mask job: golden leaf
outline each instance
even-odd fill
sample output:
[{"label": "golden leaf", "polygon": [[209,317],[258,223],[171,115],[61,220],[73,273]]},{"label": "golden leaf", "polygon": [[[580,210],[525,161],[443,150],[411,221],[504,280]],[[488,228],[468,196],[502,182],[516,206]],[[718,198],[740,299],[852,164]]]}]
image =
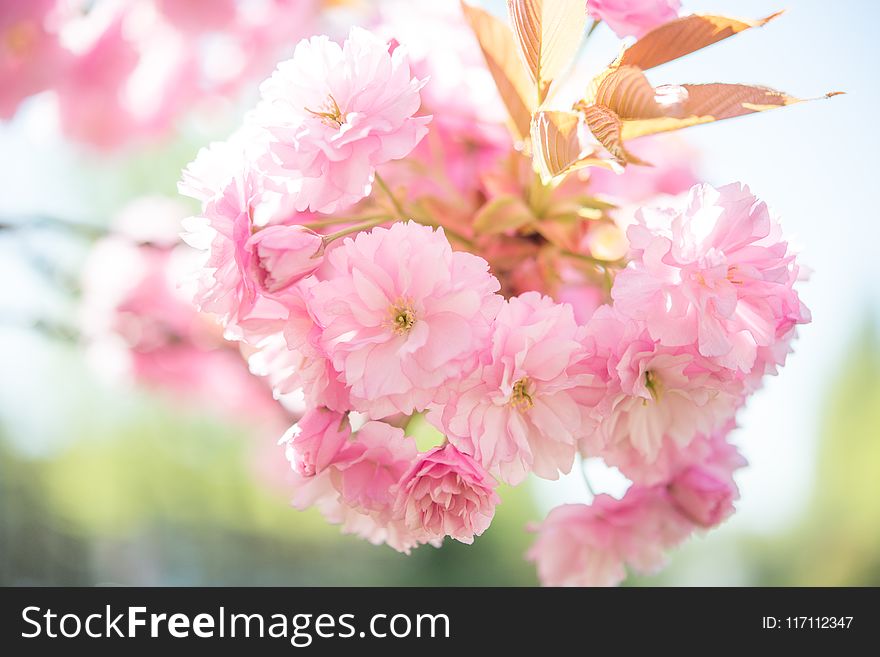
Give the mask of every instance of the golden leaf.
[{"label": "golden leaf", "polygon": [[[612,66],[598,75],[591,84],[586,100],[586,105],[599,105],[613,111],[621,120],[655,118],[664,116],[664,110],[656,101],[656,91],[641,70],[635,66]],[[580,108],[583,102],[576,104],[576,109]]]},{"label": "golden leaf", "polygon": [[532,212],[522,199],[514,196],[502,196],[493,199],[482,206],[474,217],[473,224],[474,231],[479,234],[497,234],[520,228],[533,222],[535,218]]},{"label": "golden leaf", "polygon": [[640,164],[645,164],[644,162],[626,150],[623,143],[622,132],[622,122],[619,116],[612,110],[600,105],[582,106],[582,112],[587,126],[600,144],[605,148],[618,164],[624,166],[629,163]]},{"label": "golden leaf", "polygon": [[[637,162],[623,150],[623,142],[638,137],[726,119],[796,103],[803,100],[766,87],[724,83],[702,84],[667,85],[654,88],[640,68],[632,65],[613,65],[594,78],[584,99],[575,104],[573,109],[582,112],[587,123],[596,138],[620,164]],[[619,131],[614,119],[615,115],[619,122]]]},{"label": "golden leaf", "polygon": [[537,111],[532,119],[531,134],[534,166],[545,185],[556,177],[585,166],[601,166],[614,169],[616,165],[609,161],[584,155],[578,134],[579,116],[575,112],[553,111]]},{"label": "golden leaf", "polygon": [[507,25],[484,10],[470,6],[462,1],[461,4],[464,15],[476,37],[491,74],[511,120],[511,130],[516,140],[523,141],[528,138],[532,111],[534,107],[534,91],[517,53],[517,47],[512,33]]},{"label": "golden leaf", "polygon": [[[790,105],[812,99],[800,99],[767,87],[736,84],[713,83],[711,84],[685,84],[680,87],[683,91],[681,102],[666,109],[667,116],[659,118],[649,118],[623,121],[621,134],[623,141],[646,135],[680,129],[685,127],[727,119]],[[840,92],[833,92],[823,96],[826,98],[836,95]]]},{"label": "golden leaf", "polygon": [[570,65],[578,50],[586,24],[586,12],[583,0],[508,0],[508,10],[520,53],[537,91],[537,101],[539,105],[546,99],[552,81]]},{"label": "golden leaf", "polygon": [[651,30],[623,52],[616,63],[620,65],[634,65],[646,70],[676,59],[713,44],[748,29],[762,26],[783,13],[779,11],[762,19],[751,21],[712,15],[689,15],[670,21]]}]

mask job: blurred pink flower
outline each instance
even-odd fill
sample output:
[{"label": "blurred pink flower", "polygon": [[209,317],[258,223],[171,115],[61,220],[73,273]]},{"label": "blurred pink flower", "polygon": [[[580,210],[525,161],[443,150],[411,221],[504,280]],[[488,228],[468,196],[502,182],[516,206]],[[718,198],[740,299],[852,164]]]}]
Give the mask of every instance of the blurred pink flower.
[{"label": "blurred pink flower", "polygon": [[546,586],[614,586],[626,578],[626,565],[643,574],[655,573],[665,562],[665,550],[678,544],[691,532],[693,525],[670,504],[664,487],[642,488],[632,487],[621,500],[602,494],[596,496],[591,504],[567,504],[554,508],[541,524],[532,529],[539,534],[526,557],[536,563],[540,582]]},{"label": "blurred pink flower", "polygon": [[12,117],[21,101],[31,95],[47,89],[65,69],[68,62],[68,54],[60,46],[57,33],[50,30],[50,14],[55,11],[58,4],[57,0],[0,0],[0,119],[8,119]]},{"label": "blurred pink flower", "polygon": [[653,28],[678,17],[678,11],[681,5],[680,0],[587,0],[586,6],[588,14],[593,18],[604,22],[620,37],[633,36],[640,37]]},{"label": "blurred pink flower", "polygon": [[230,26],[236,18],[237,6],[236,0],[154,0],[158,9],[167,20],[179,29],[190,32],[213,31],[222,30]]},{"label": "blurred pink flower", "polygon": [[598,194],[620,204],[643,204],[658,195],[677,195],[687,191],[697,183],[696,165],[699,155],[698,151],[677,135],[662,135],[638,139],[628,143],[626,149],[653,166],[628,166],[620,173],[599,167],[589,168],[589,189],[591,194]]},{"label": "blurred pink flower", "polygon": [[345,449],[351,435],[351,426],[346,416],[322,407],[310,408],[293,426],[284,437],[287,458],[296,472],[305,477],[311,477],[321,473],[328,467],[336,462]]},{"label": "blurred pink flower", "polygon": [[669,485],[669,492],[674,502],[682,513],[695,523],[703,527],[711,527],[717,525],[734,512],[733,502],[737,496],[736,486],[731,479],[718,476],[710,470],[699,466],[691,466],[678,475]]},{"label": "blurred pink flower", "polygon": [[405,160],[388,168],[387,179],[405,191],[412,199],[431,194],[445,199],[452,195],[472,196],[480,191],[482,174],[494,167],[502,156],[513,148],[509,131],[505,125],[506,113],[477,42],[474,38],[458,3],[415,3],[404,0],[393,0],[380,5],[381,22],[377,27],[383,37],[395,38],[406,46],[414,76],[431,81],[421,91],[421,112],[433,114],[430,131]]},{"label": "blurred pink flower", "polygon": [[323,329],[322,344],[345,384],[350,387],[355,409],[378,419],[398,412],[412,413],[444,399],[449,385],[475,369],[480,352],[488,342],[491,323],[501,303],[498,281],[488,273],[488,263],[475,255],[452,251],[443,231],[409,222],[361,233],[328,252],[319,282],[312,290],[313,312]]},{"label": "blurred pink flower", "polygon": [[396,517],[402,519],[406,527],[425,541],[441,539],[445,536],[469,544],[489,526],[500,499],[495,491],[496,483],[486,471],[474,460],[449,443],[421,455],[399,482],[394,508]]},{"label": "blurred pink flower", "polygon": [[716,189],[708,185],[694,186],[683,211],[643,209],[638,216],[638,223],[629,228],[628,235],[632,248],[631,265],[616,276],[612,292],[616,308],[631,317],[644,321],[652,337],[667,346],[674,347],[694,344],[701,355],[712,358],[725,367],[748,373],[755,367],[758,348],[769,347],[791,332],[792,326],[810,321],[809,313],[793,288],[798,276],[798,267],[766,205],[738,183]]},{"label": "blurred pink flower", "polygon": [[543,478],[557,479],[560,471],[567,473],[571,468],[578,440],[590,429],[588,406],[600,400],[604,392],[593,375],[581,366],[586,355],[571,308],[533,291],[508,300],[502,307],[493,326],[492,342],[481,368],[460,384],[459,390],[433,419],[460,450],[472,455],[488,469],[509,484],[519,484],[531,470]]},{"label": "blurred pink flower", "polygon": [[134,383],[188,412],[212,413],[225,423],[243,427],[257,440],[252,455],[260,482],[282,483],[288,470],[277,467],[284,464],[275,445],[278,434],[291,423],[291,416],[273,397],[267,384],[251,375],[237,347],[223,339],[214,321],[196,311],[180,286],[180,274],[188,268],[191,251],[176,246],[180,220],[187,210],[175,200],[144,196],[123,207],[113,223],[113,235],[99,240],[92,248],[85,265],[82,280],[82,299],[79,311],[79,327],[87,343],[87,357],[98,373],[111,376],[114,383]]},{"label": "blurred pink flower", "polygon": [[406,156],[425,135],[430,117],[413,117],[421,104],[419,91],[426,81],[412,77],[405,50],[399,47],[391,54],[387,44],[365,30],[354,27],[342,47],[323,35],[299,42],[292,59],[282,62],[274,73],[261,87],[262,102],[254,115],[254,123],[266,129],[273,139],[269,147],[273,157],[265,162],[268,171],[278,177],[281,184],[295,194],[295,209],[332,213],[351,205],[370,193],[376,166]]}]

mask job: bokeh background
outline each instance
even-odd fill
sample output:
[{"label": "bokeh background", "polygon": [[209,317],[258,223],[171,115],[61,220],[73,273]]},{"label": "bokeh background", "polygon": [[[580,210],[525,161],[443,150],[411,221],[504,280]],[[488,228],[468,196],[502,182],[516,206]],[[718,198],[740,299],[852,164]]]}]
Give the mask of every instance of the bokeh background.
[{"label": "bokeh background", "polygon": [[[423,547],[409,557],[342,535],[315,512],[300,513],[288,507],[283,452],[275,444],[285,424],[284,411],[209,395],[189,395],[186,384],[176,389],[140,385],[117,376],[107,351],[85,343],[80,327],[84,275],[93,239],[131,199],[148,195],[174,196],[179,171],[204,143],[228,135],[256,94],[256,82],[272,68],[272,61],[254,61],[253,75],[219,91],[225,100],[180,113],[167,128],[118,150],[97,149],[68,138],[54,111],[59,100],[50,93],[29,98],[10,121],[0,122],[0,559],[0,584],[291,585],[535,585],[533,566],[522,559],[531,539],[523,528],[557,504],[589,499],[579,476],[507,489],[492,527],[470,547],[450,541],[441,549]],[[751,464],[736,477],[742,494],[737,514],[720,528],[672,553],[669,567],[658,576],[628,580],[633,585],[880,585],[880,272],[876,158],[880,142],[874,119],[880,99],[878,78],[880,3],[856,0],[834,3],[817,0],[684,0],[685,10],[757,17],[787,7],[783,18],[651,73],[653,83],[726,81],[765,84],[805,98],[841,89],[848,95],[686,131],[682,136],[698,151],[700,176],[715,185],[742,179],[774,208],[813,274],[801,292],[814,321],[803,329],[785,369],[748,402],[733,438]],[[620,42],[602,25],[586,47],[584,65],[598,69],[613,58]],[[311,3],[340,27],[358,19],[358,3]],[[307,11],[277,37],[280,60],[310,29]],[[594,472],[598,487],[613,491],[618,484],[610,473]],[[91,110],[99,124],[110,110],[96,104]],[[210,43],[220,59],[237,54]],[[59,227],[50,217],[74,224],[74,229]],[[492,11],[503,12],[502,2],[487,2]],[[266,390],[247,390],[258,400]]]}]

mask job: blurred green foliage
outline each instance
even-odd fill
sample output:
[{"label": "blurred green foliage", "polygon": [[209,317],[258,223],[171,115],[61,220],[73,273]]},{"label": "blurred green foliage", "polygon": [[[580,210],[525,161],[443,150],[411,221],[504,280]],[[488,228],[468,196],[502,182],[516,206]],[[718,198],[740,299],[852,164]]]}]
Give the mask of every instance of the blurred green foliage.
[{"label": "blurred green foliage", "polygon": [[768,564],[768,577],[780,585],[855,586],[880,585],[880,377],[880,344],[875,327],[869,324],[862,332],[842,369],[840,377],[829,386],[827,410],[824,415],[813,496],[801,525],[774,550]]}]

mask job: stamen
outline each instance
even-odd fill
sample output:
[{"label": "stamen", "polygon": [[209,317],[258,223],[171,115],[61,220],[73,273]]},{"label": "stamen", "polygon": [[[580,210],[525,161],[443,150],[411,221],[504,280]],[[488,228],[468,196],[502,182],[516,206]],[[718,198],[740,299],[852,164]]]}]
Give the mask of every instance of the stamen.
[{"label": "stamen", "polygon": [[344,122],[344,115],[332,94],[328,94],[328,99],[324,104],[323,111],[316,111],[304,106],[306,111],[322,119],[323,122],[331,127],[340,128]]},{"label": "stamen", "polygon": [[417,319],[416,315],[409,303],[402,301],[391,307],[391,326],[393,331],[399,335],[404,335],[408,333],[416,323]]},{"label": "stamen", "polygon": [[[660,381],[652,371],[649,370],[645,372],[645,386],[649,391],[654,401],[660,402],[662,395],[662,384]],[[647,404],[647,400],[645,400],[645,404]]]},{"label": "stamen", "polygon": [[518,410],[523,411],[527,411],[533,407],[534,403],[533,399],[529,391],[531,381],[527,376],[514,383],[509,403]]}]

